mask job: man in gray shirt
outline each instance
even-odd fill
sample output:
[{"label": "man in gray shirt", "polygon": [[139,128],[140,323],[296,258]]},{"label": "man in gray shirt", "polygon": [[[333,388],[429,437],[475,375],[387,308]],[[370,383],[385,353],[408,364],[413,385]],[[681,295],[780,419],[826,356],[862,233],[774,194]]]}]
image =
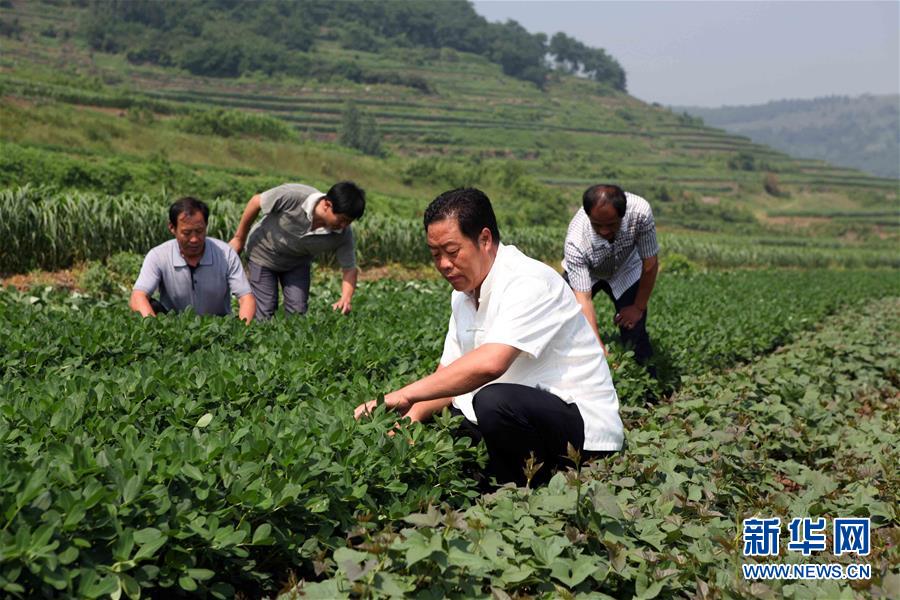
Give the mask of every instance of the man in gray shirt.
[{"label": "man in gray shirt", "polygon": [[[152,249],[146,256],[131,296],[130,308],[144,316],[155,316],[157,312],[182,311],[190,305],[197,314],[228,315],[231,311],[231,293],[238,298],[240,318],[249,323],[255,314],[256,304],[238,256],[229,245],[220,240],[206,237],[209,210],[205,203],[191,197],[184,197],[172,204],[169,210],[169,228],[175,238]],[[160,301],[152,300],[151,295],[160,289]]]},{"label": "man in gray shirt", "polygon": [[[334,251],[343,273],[341,298],[331,306],[345,314],[350,312],[357,281],[354,239],[350,223],[362,216],[365,208],[365,192],[352,182],[340,182],[331,187],[325,195],[311,186],[290,183],[279,186],[253,196],[246,206],[234,236],[229,244],[239,254],[246,245],[251,287],[257,303],[256,319],[269,319],[277,309],[279,282],[283,291],[285,312],[291,314],[307,312],[312,257],[325,252]],[[261,212],[264,217],[255,225],[251,226]]]}]

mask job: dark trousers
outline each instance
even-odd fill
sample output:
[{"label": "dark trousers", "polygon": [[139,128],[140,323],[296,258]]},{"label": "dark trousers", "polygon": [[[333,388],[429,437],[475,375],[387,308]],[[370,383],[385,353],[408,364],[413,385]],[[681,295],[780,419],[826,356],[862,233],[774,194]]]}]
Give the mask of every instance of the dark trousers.
[{"label": "dark trousers", "polygon": [[[502,383],[487,385],[474,395],[473,405],[478,425],[464,419],[457,434],[469,437],[475,442],[484,440],[488,453],[487,477],[496,479],[499,484],[514,482],[522,487],[526,484],[525,463],[533,451],[536,463],[544,463],[531,480],[531,486],[543,485],[550,479],[554,471],[576,465],[566,457],[569,442],[580,451],[585,460],[609,453],[603,452],[583,452],[584,424],[577,406],[566,402],[551,393],[528,386]],[[451,407],[452,415],[462,415],[461,410]]]},{"label": "dark trousers", "polygon": [[[646,322],[648,311],[645,310],[640,320],[630,329],[619,327],[620,336],[624,346],[633,350],[636,362],[646,366],[653,354],[652,348],[646,326]],[[622,294],[619,299],[615,299],[609,284],[601,279],[591,290],[592,298],[601,290],[612,300],[617,314],[624,308],[634,304],[639,285],[639,281],[635,283]],[[650,367],[651,375],[655,375],[655,371]]]},{"label": "dark trousers", "polygon": [[248,263],[250,274],[249,283],[256,301],[256,320],[267,320],[273,316],[278,306],[278,286],[280,282],[283,293],[285,314],[306,314],[308,307],[308,301],[311,278],[311,260],[307,260],[291,270],[282,272],[275,271],[256,264],[251,261]]},{"label": "dark trousers", "polygon": [[156,315],[165,314],[170,311],[159,301],[151,297],[149,300],[151,307]]},{"label": "dark trousers", "polygon": [[[646,323],[649,307],[644,312],[640,320],[630,329],[619,327],[621,341],[625,347],[634,351],[636,362],[647,367],[648,372],[655,378],[657,373],[654,366],[648,364],[653,352],[648,333],[646,329]],[[633,305],[638,291],[640,280],[636,282],[623,293],[619,299],[615,298],[607,281],[601,280],[592,287],[591,294],[592,299],[601,290],[612,300],[617,315],[625,306]],[[568,275],[564,271],[563,278],[569,283]]]}]

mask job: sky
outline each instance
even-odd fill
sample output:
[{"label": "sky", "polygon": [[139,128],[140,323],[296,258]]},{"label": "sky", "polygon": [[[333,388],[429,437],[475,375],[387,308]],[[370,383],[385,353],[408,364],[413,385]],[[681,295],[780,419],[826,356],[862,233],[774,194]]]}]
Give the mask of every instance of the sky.
[{"label": "sky", "polygon": [[900,0],[870,1],[667,1],[475,0],[475,10],[490,21],[516,20],[530,31],[551,34],[561,31],[593,47],[601,47],[618,60],[626,70],[628,93],[648,102],[658,102],[664,105],[713,107],[725,105],[758,104],[781,99],[802,99],[833,95],[900,94]]}]

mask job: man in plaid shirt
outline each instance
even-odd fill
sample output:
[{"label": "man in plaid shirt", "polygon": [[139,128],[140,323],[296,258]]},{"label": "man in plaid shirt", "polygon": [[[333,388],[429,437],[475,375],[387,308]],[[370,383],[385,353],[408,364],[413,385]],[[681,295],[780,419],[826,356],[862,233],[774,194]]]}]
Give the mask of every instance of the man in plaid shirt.
[{"label": "man in plaid shirt", "polygon": [[634,350],[636,361],[645,366],[654,377],[655,369],[647,364],[653,353],[646,327],[648,303],[656,280],[658,269],[658,247],[652,210],[647,201],[614,185],[594,185],[586,190],[583,196],[583,210],[578,210],[569,225],[565,241],[563,266],[564,276],[572,288],[584,314],[596,335],[600,339],[592,298],[602,289],[613,301],[616,311],[614,322],[619,328],[623,343]]}]

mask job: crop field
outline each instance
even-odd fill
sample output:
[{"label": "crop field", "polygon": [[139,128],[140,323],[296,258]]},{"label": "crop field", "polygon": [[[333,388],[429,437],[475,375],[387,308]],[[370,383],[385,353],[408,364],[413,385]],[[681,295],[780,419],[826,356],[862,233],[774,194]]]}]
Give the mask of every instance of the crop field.
[{"label": "crop field", "polygon": [[[469,475],[483,452],[450,435],[451,422],[403,427],[398,436],[385,436],[395,420],[379,412],[372,421],[354,422],[351,408],[435,368],[449,311],[447,285],[437,281],[363,283],[351,318],[337,317],[325,305],[336,281],[316,295],[309,317],[244,327],[240,322],[183,315],[142,321],[130,315],[122,300],[111,303],[49,291],[0,292],[0,435],[5,451],[0,459],[0,556],[0,589],[15,597],[62,594],[89,597],[187,593],[223,597],[271,593],[302,580],[302,589],[319,597],[392,595],[417,590],[435,596],[490,596],[492,586],[509,593],[555,596],[591,590],[612,596],[747,595],[751,589],[735,575],[737,522],[756,513],[873,517],[873,578],[862,588],[810,584],[768,591],[803,598],[830,590],[852,596],[890,586],[897,559],[896,469],[897,346],[883,341],[900,327],[900,284],[886,271],[740,271],[669,277],[661,280],[650,322],[661,355],[661,381],[653,383],[618,345],[609,325],[604,328],[628,432],[625,453],[557,478],[544,490],[508,489],[479,500]],[[659,405],[644,405],[641,399],[661,386],[677,392]],[[609,307],[600,304],[601,322],[610,322]]]}]

